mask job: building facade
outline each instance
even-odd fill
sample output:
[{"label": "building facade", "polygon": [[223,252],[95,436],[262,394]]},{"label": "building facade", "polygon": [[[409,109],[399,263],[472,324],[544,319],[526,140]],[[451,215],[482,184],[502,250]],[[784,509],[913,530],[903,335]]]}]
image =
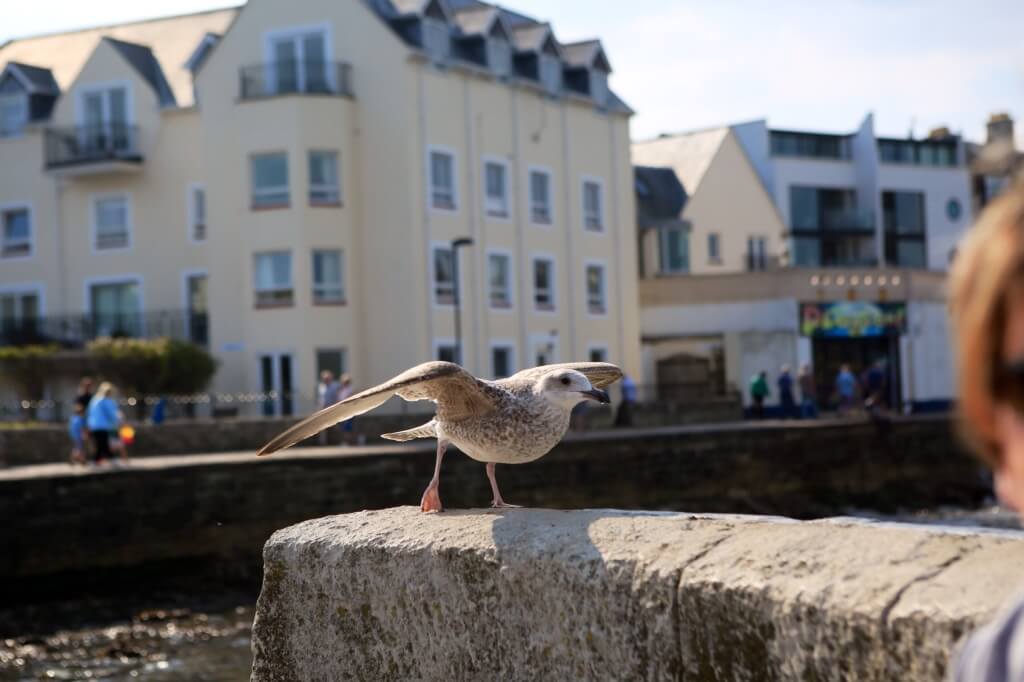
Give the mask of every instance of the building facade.
[{"label": "building facade", "polygon": [[[860,374],[880,360],[887,370],[887,401],[893,406],[920,410],[945,405],[954,395],[944,297],[945,274],[972,216],[971,184],[962,140],[941,131],[921,140],[876,137],[870,114],[855,133],[840,135],[774,130],[764,120],[637,143],[633,147],[634,163],[673,169],[687,197],[681,214],[689,244],[683,248],[662,229],[640,228],[639,242],[645,265],[641,282],[641,326],[645,375],[656,382],[662,367],[682,355],[705,357],[720,364],[727,383],[744,392],[751,375],[766,371],[773,386],[783,364],[795,371],[805,363],[814,369],[819,403],[832,402],[835,376],[844,363]],[[692,267],[666,268],[664,264],[681,263],[681,252],[698,253]],[[729,178],[723,190],[704,178]],[[706,214],[695,210],[699,202],[708,207]],[[643,198],[638,189],[638,206],[643,213]]]},{"label": "building facade", "polygon": [[[261,409],[278,414],[309,408],[320,369],[351,372],[357,386],[371,385],[428,358],[456,359],[479,376],[501,376],[538,363],[594,358],[616,361],[635,373],[639,365],[634,214],[628,135],[629,109],[607,88],[608,60],[598,40],[562,45],[549,26],[505,9],[467,0],[303,0],[293,3],[251,0],[245,7],[12,42],[0,48],[0,107],[7,106],[0,143],[0,201],[5,221],[0,293],[7,326],[65,343],[103,334],[179,334],[208,345],[219,361],[217,392],[275,394]],[[461,318],[461,358],[455,348],[456,301]],[[459,238],[473,244],[452,250]]]}]

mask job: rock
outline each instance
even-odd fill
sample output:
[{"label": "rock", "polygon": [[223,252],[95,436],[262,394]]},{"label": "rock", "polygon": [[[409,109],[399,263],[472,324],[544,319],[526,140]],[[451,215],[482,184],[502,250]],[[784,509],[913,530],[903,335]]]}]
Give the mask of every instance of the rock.
[{"label": "rock", "polygon": [[253,680],[468,680],[671,679],[940,680],[957,640],[1011,597],[1024,559],[1024,536],[838,519],[810,523],[764,517],[614,511],[474,510],[428,515],[408,507],[321,518],[277,531],[264,546],[264,583],[255,616]]}]

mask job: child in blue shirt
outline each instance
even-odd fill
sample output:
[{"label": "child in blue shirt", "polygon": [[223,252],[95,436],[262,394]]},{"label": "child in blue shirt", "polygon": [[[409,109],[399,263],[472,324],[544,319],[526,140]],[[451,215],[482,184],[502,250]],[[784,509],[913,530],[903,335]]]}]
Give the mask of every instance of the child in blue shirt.
[{"label": "child in blue shirt", "polygon": [[72,443],[70,458],[71,463],[84,465],[86,462],[86,449],[85,440],[87,436],[86,419],[82,404],[75,403],[74,410],[69,422],[69,433]]}]

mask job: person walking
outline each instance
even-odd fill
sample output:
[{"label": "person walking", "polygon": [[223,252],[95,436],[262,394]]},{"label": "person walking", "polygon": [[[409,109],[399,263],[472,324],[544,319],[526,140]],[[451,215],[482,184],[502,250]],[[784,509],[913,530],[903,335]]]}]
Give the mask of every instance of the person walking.
[{"label": "person walking", "polygon": [[784,364],[780,369],[780,374],[777,380],[777,384],[779,391],[781,415],[785,419],[797,417],[796,402],[794,392],[794,381],[790,373],[790,367]]},{"label": "person walking", "polygon": [[749,388],[751,398],[753,405],[753,412],[755,419],[764,419],[764,403],[770,392],[767,380],[766,372],[762,371],[752,377]]},{"label": "person walking", "polygon": [[865,407],[870,413],[874,413],[882,409],[887,406],[886,392],[887,380],[885,369],[885,360],[879,359],[875,361],[864,375],[863,382],[866,394]]},{"label": "person walking", "polygon": [[633,427],[633,411],[637,398],[637,388],[635,382],[628,374],[624,374],[621,381],[621,400],[616,414],[615,427]]},{"label": "person walking", "polygon": [[798,374],[798,382],[801,394],[801,417],[807,419],[815,419],[818,415],[816,401],[816,385],[814,375],[809,365],[805,363],[801,367]]},{"label": "person walking", "polygon": [[86,423],[93,441],[94,449],[94,463],[98,465],[108,462],[112,457],[111,442],[124,418],[115,400],[116,390],[113,385],[108,382],[102,382],[90,402],[86,415]]},{"label": "person walking", "polygon": [[[354,418],[350,418],[340,424],[342,443],[348,445],[355,444],[354,423]],[[342,373],[339,387],[338,400],[345,400],[353,395],[352,381],[349,374]]]},{"label": "person walking", "polygon": [[[333,372],[329,370],[323,370],[320,375],[320,381],[317,388],[317,395],[318,409],[324,409],[337,403],[340,399],[341,385],[335,380]],[[319,441],[321,445],[327,445],[329,440],[329,433],[332,429],[326,429],[319,434]]]},{"label": "person walking", "polygon": [[854,406],[857,398],[858,386],[857,380],[848,364],[843,364],[840,369],[835,381],[835,387],[838,398],[838,412],[840,416],[844,416],[850,413]]}]

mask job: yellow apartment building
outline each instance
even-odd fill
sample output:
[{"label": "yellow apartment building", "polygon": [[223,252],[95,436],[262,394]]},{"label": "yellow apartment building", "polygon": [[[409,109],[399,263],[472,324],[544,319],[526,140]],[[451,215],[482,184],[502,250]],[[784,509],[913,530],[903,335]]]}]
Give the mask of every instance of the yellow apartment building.
[{"label": "yellow apartment building", "polygon": [[[213,389],[223,393],[275,393],[267,414],[310,410],[320,369],[348,371],[357,387],[375,384],[414,364],[433,358],[456,359],[478,376],[501,376],[543,362],[607,358],[640,375],[634,199],[627,106],[608,89],[609,60],[598,40],[563,44],[549,24],[476,0],[252,0],[242,7],[11,41],[0,47],[0,317],[5,344],[45,340],[73,347],[99,335],[182,336],[207,345],[220,362]],[[455,349],[457,311],[461,317],[461,359]]]}]

